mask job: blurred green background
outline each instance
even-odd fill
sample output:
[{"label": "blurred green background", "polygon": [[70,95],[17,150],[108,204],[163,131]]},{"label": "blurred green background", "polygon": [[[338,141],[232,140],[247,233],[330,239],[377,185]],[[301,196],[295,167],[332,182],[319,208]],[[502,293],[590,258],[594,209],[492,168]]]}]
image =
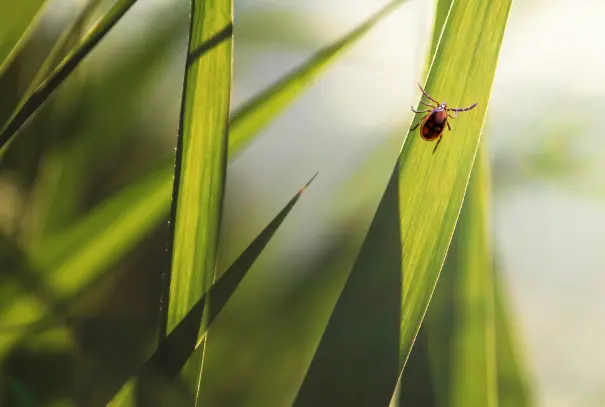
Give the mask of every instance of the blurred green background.
[{"label": "blurred green background", "polygon": [[[218,269],[225,270],[302,185],[317,171],[321,174],[285,222],[212,328],[201,387],[205,406],[283,406],[299,386],[344,279],[354,261],[387,182],[401,144],[401,134],[412,118],[409,106],[415,103],[432,34],[435,1],[410,0],[390,15],[341,58],[248,147],[229,162]],[[601,47],[605,4],[587,0],[525,0],[513,4],[500,57],[484,132],[488,134],[492,181],[491,220],[498,279],[519,353],[535,406],[605,406],[605,348],[599,343],[605,327],[605,251],[605,187],[602,182],[604,141],[598,116],[604,92],[605,47]],[[187,42],[188,1],[140,0],[29,122],[0,163],[0,225],[3,266],[25,253],[44,253],[45,237],[59,235],[107,198],[174,158]],[[167,267],[168,205],[164,218],[116,263],[106,265],[89,288],[69,294],[69,302],[41,283],[34,269],[16,288],[10,275],[1,274],[0,308],[15,291],[35,292],[53,304],[59,296],[77,323],[29,335],[4,357],[0,389],[4,405],[94,405],[96,398],[102,399],[125,365],[136,364],[155,339],[161,278]],[[307,59],[312,53],[358,26],[381,5],[369,0],[298,1],[235,0],[232,110]],[[73,22],[85,1],[49,0],[23,49],[0,76],[0,118],[5,122],[63,29]],[[27,12],[25,1],[1,11],[16,17]],[[101,15],[112,2],[101,2],[93,17]],[[5,39],[9,29],[0,28],[0,45]],[[85,34],[90,21],[77,28]]]}]

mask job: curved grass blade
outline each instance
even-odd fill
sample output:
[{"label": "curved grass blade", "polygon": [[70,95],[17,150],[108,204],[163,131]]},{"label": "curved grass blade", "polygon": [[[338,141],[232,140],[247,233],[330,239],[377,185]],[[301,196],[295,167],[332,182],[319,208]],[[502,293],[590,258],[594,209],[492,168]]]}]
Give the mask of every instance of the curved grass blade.
[{"label": "curved grass blade", "polygon": [[138,0],[118,0],[112,7],[91,29],[84,37],[78,47],[67,55],[57,67],[21,105],[4,126],[0,132],[0,158],[4,155],[9,142],[18,131],[46,100],[63,82],[69,75],[116,24],[122,17],[134,4]]},{"label": "curved grass blade", "polygon": [[406,0],[393,0],[359,26],[342,38],[318,51],[304,64],[249,101],[234,113],[230,122],[229,147],[229,153],[235,155],[251,142],[253,137],[273,120],[279,114],[327,68],[335,60],[348,50],[380,21],[391,13]]},{"label": "curved grass blade", "polygon": [[[185,364],[200,346],[206,335],[208,329],[225,305],[256,260],[295,205],[316,176],[316,174],[288,203],[274,218],[236,260],[192,307],[164,340],[161,341],[158,348],[136,375],[139,379],[144,380],[146,376],[162,377],[169,382],[177,376]],[[130,379],[114,397],[109,405],[115,407],[120,406],[135,395],[134,391],[134,382]],[[205,307],[207,314],[206,324],[202,328],[201,321]],[[134,371],[130,376],[135,375]]]},{"label": "curved grass blade", "polygon": [[[481,0],[454,0],[427,80],[427,91],[439,99],[446,98],[452,104],[463,106],[479,101],[479,105],[472,111],[462,114],[453,123],[453,130],[445,135],[437,153],[433,155],[434,143],[425,142],[415,133],[406,138],[398,161],[354,267],[338,301],[297,398],[295,406],[308,406],[326,403],[375,406],[388,404],[421,324],[444,260],[460,210],[481,134],[501,44],[510,8],[510,1],[492,2]],[[397,287],[387,286],[399,280],[403,283]],[[398,321],[393,323],[393,313]],[[395,261],[399,255],[403,261]]]},{"label": "curved grass blade", "polygon": [[41,16],[46,2],[45,0],[21,0],[19,1],[4,1],[0,3],[0,76],[3,74],[8,66],[22,47],[26,39]]},{"label": "curved grass blade", "polygon": [[[204,292],[208,290],[214,280],[226,173],[228,128],[232,72],[232,0],[192,0],[190,33],[177,150],[171,217],[172,235],[169,239],[172,266],[170,275],[166,276],[162,301],[166,304],[162,310],[161,337],[173,330]],[[193,394],[197,393],[203,360],[203,351],[187,362],[183,376]],[[218,41],[210,51],[206,50],[208,41],[218,34],[227,32],[226,40]],[[205,52],[204,58],[197,57]]]},{"label": "curved grass blade", "polygon": [[438,385],[440,405],[444,407],[480,406],[493,407],[498,405],[494,300],[494,288],[489,220],[489,172],[487,153],[482,143],[470,180],[460,217],[442,274],[429,308],[426,327],[428,331],[435,381]]}]

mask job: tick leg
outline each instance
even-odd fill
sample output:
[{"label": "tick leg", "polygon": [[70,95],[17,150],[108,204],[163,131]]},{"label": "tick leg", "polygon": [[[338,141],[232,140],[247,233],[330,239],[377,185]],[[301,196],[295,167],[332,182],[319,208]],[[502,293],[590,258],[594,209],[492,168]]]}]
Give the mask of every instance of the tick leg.
[{"label": "tick leg", "polygon": [[434,109],[438,106],[434,106],[426,103],[422,101],[419,102],[424,105],[433,109]]},{"label": "tick leg", "polygon": [[458,116],[458,112],[455,112],[455,116],[453,116],[449,114],[448,115],[449,118],[454,119]]},{"label": "tick leg", "polygon": [[474,108],[478,103],[479,102],[477,102],[472,105],[466,108],[452,108],[448,109],[448,110],[456,112],[461,112],[470,110]]},{"label": "tick leg", "polygon": [[439,137],[439,139],[438,139],[433,151],[433,155],[434,154],[442,138],[443,137]]},{"label": "tick leg", "polygon": [[427,94],[420,84],[418,82],[418,85],[420,89],[425,96],[432,101],[437,105],[440,103]]},{"label": "tick leg", "polygon": [[414,131],[420,124],[420,122],[418,123],[413,127],[409,130],[411,131]]},{"label": "tick leg", "polygon": [[431,111],[427,110],[423,110],[421,111],[415,110],[415,109],[412,105],[412,108],[411,108],[414,113],[428,113]]},{"label": "tick leg", "polygon": [[446,122],[447,126],[449,130],[450,131],[451,131],[451,127],[449,123],[450,122]]}]

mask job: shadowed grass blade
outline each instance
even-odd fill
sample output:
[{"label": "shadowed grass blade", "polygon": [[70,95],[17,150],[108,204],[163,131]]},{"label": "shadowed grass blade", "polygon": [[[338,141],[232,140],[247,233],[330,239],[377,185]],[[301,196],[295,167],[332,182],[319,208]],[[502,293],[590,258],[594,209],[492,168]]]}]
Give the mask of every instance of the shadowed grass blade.
[{"label": "shadowed grass blade", "polygon": [[463,113],[452,123],[453,131],[447,132],[437,152],[433,155],[434,143],[426,142],[414,132],[406,138],[398,161],[358,258],[330,320],[297,398],[295,406],[309,406],[327,403],[372,406],[388,404],[422,321],[443,263],[460,210],[482,130],[501,44],[510,8],[510,1],[491,2],[483,0],[455,0],[452,6],[427,79],[427,92],[439,99],[445,99],[455,107],[464,107],[478,100],[479,104],[473,111]]},{"label": "shadowed grass blade", "polygon": [[[169,250],[172,256],[172,265],[170,274],[164,283],[163,300],[166,304],[162,311],[162,327],[169,334],[210,286],[214,279],[226,172],[228,127],[232,72],[232,7],[231,0],[192,0],[191,25],[178,140],[171,217],[172,233]],[[182,374],[190,389],[195,395],[201,375],[203,351],[189,360]],[[226,40],[218,40],[209,52],[207,43],[218,34],[223,33]]]},{"label": "shadowed grass blade", "polygon": [[519,345],[517,331],[513,323],[515,319],[511,317],[509,298],[502,277],[498,272],[497,263],[494,277],[495,305],[495,328],[498,386],[498,407],[531,407],[534,403],[530,381],[524,359]]},{"label": "shadowed grass blade", "polygon": [[0,4],[0,76],[4,73],[6,69],[25,42],[33,27],[41,15],[46,2],[45,0],[20,0],[18,1],[2,1]]},{"label": "shadowed grass blade", "polygon": [[[137,375],[142,381],[147,376],[154,376],[154,381],[161,377],[167,382],[172,381],[201,344],[209,327],[221,311],[246,274],[300,198],[302,194],[313,180],[314,176],[288,203],[236,260],[217,280],[203,297],[198,300],[171,332],[159,345],[158,349],[145,364]],[[132,402],[134,384],[132,380],[125,384],[112,400],[109,405],[113,407],[121,406],[128,402]],[[205,327],[201,327],[201,319],[205,308],[207,308],[207,318]],[[143,389],[144,392],[149,392],[153,389]]]},{"label": "shadowed grass blade", "polygon": [[498,404],[494,302],[494,288],[489,220],[489,172],[487,152],[481,147],[472,174],[455,234],[438,284],[427,315],[427,326],[435,381],[438,386],[439,405],[445,407],[479,406],[494,407]]},{"label": "shadowed grass blade", "polygon": [[0,132],[0,158],[4,155],[9,142],[16,133],[47,99],[63,82],[69,75],[104,37],[122,17],[134,4],[138,0],[118,0],[112,7],[91,29],[84,37],[77,48],[69,53],[59,65],[21,105],[4,126]]}]

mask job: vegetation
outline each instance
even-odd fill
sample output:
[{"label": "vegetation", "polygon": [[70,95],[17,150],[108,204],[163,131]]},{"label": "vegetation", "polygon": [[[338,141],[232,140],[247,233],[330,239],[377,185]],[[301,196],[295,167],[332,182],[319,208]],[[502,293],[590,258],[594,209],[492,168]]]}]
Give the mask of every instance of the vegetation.
[{"label": "vegetation", "polygon": [[[301,268],[294,257],[278,264],[269,249],[280,244],[291,215],[310,216],[312,209],[301,204],[322,179],[321,168],[292,188],[290,200],[275,203],[275,217],[260,229],[244,221],[227,224],[224,211],[230,164],[324,73],[405,1],[393,0],[344,37],[318,50],[299,66],[236,109],[232,108],[233,43],[238,34],[231,0],[196,0],[168,5],[130,45],[112,44],[114,32],[124,28],[141,0],[90,0],[55,31],[41,24],[55,5],[40,1],[4,2],[0,9],[0,233],[0,356],[2,363],[0,402],[8,406],[294,406],[339,405],[372,406],[530,406],[531,400],[523,360],[519,358],[505,291],[500,284],[490,237],[490,169],[483,129],[511,1],[438,0],[425,80],[420,81],[430,95],[442,95],[462,106],[478,101],[477,108],[455,119],[438,150],[409,130],[419,117],[397,133],[389,179],[375,180],[383,195],[371,219],[341,210],[349,229],[334,232]],[[151,102],[147,90],[174,59],[179,58],[182,86],[171,82],[176,115],[157,116],[170,109],[165,95]],[[227,268],[226,249],[244,247]],[[173,55],[187,36],[186,56]],[[361,186],[361,174],[352,174],[352,183]],[[320,204],[340,206],[337,200]]]}]

